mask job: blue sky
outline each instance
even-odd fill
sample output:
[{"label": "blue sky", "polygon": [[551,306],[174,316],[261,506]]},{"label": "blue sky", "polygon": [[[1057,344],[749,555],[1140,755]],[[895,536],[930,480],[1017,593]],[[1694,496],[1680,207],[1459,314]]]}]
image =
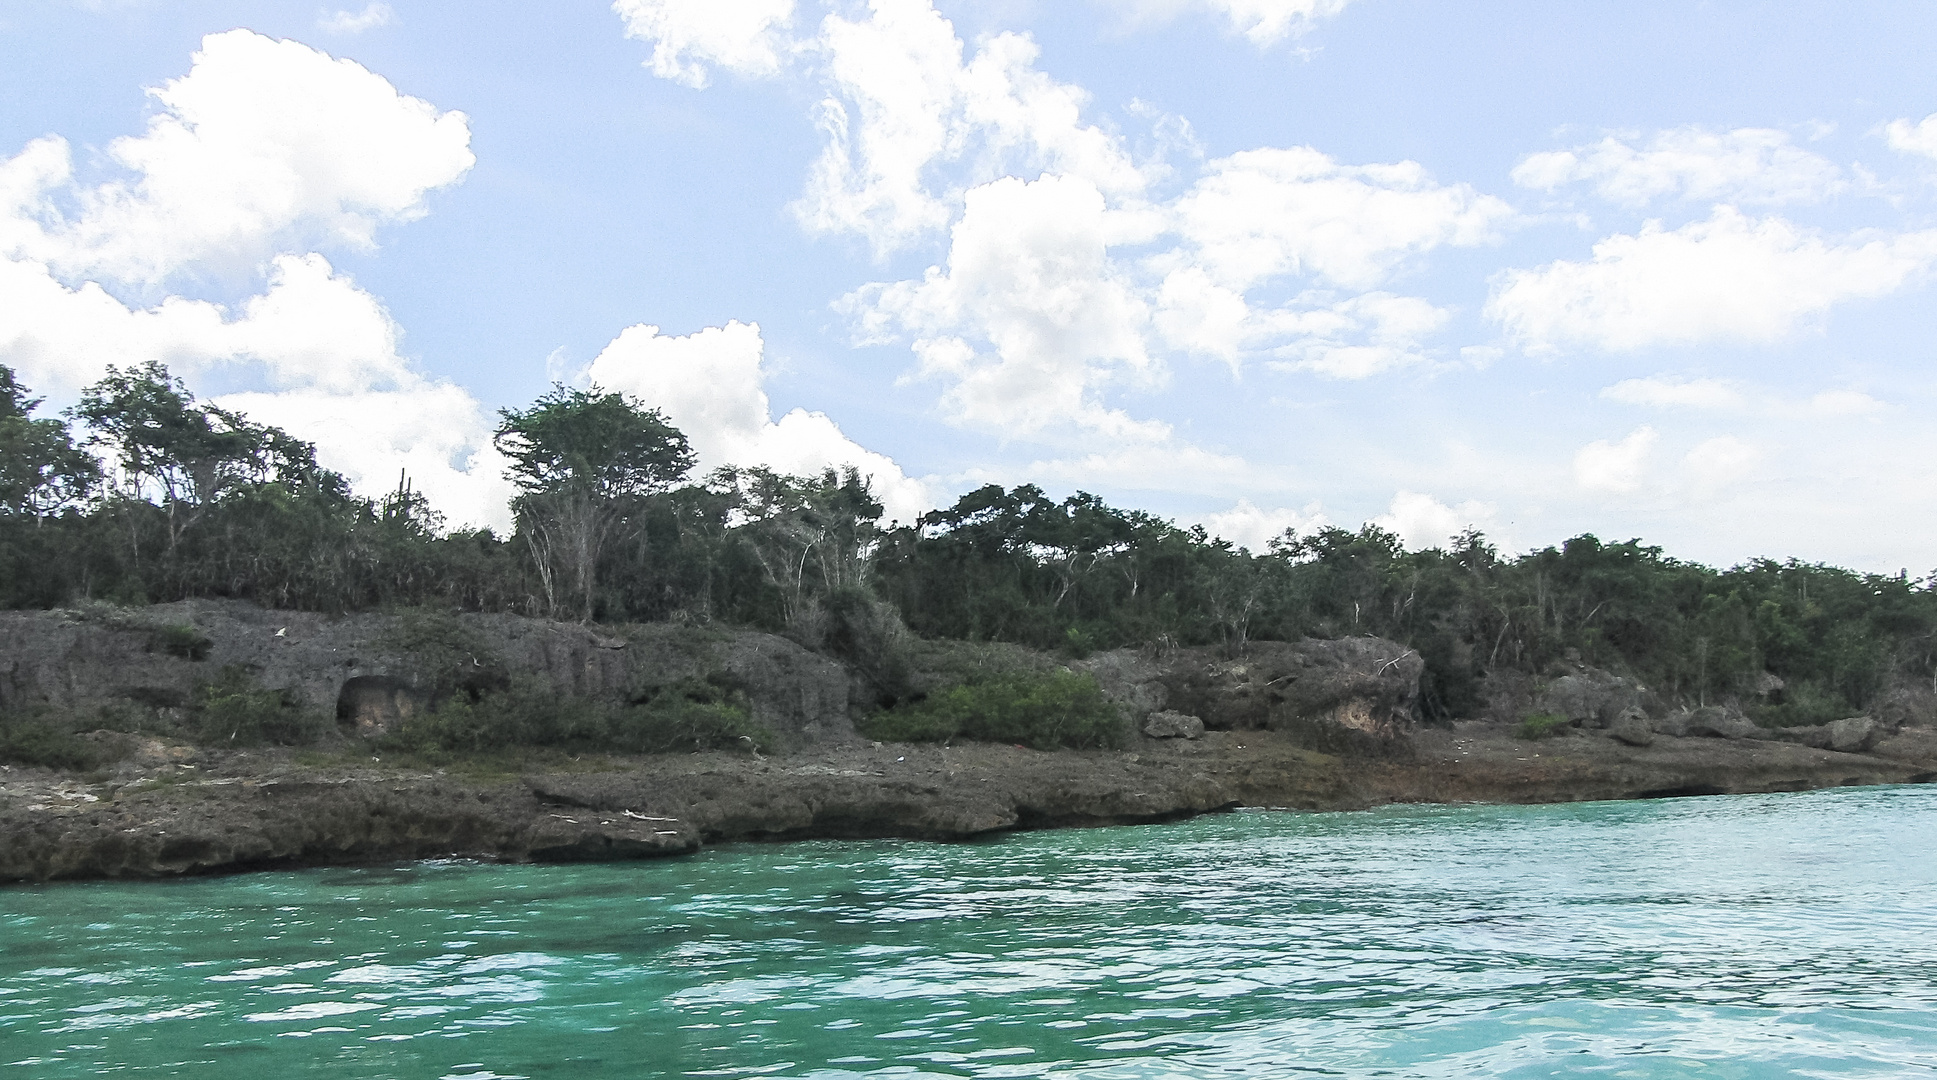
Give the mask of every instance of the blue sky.
[{"label": "blue sky", "polygon": [[1592,531],[1720,565],[1766,554],[1918,574],[1937,566],[1937,433],[1933,433],[1931,273],[1937,253],[1937,8],[1906,4],[1432,4],[1394,0],[621,1],[616,5],[45,2],[0,7],[0,356],[57,409],[110,363],[163,358],[195,388],[316,441],[324,460],[375,492],[406,468],[454,521],[504,525],[506,489],[487,438],[496,408],[526,404],[553,380],[625,390],[667,410],[711,463],[860,464],[903,519],[987,480],[1088,491],[1257,545],[1283,529],[1378,520],[1420,547],[1473,524],[1513,551]]}]

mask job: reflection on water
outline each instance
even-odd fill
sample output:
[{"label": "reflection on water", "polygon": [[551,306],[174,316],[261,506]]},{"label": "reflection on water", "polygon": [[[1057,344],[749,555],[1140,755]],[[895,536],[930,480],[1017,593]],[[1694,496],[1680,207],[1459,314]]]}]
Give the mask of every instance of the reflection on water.
[{"label": "reflection on water", "polygon": [[132,1075],[511,1078],[667,1075],[837,1077],[1551,1076],[1559,1072],[1638,1077],[1899,1076],[1937,1068],[1937,789],[1901,788],[1559,807],[1407,808],[1356,814],[1241,813],[1164,826],[1027,834],[979,844],[817,843],[713,850],[691,859],[589,867],[501,867],[459,863],[271,874],[160,884],[88,884],[0,890],[0,1078]]}]

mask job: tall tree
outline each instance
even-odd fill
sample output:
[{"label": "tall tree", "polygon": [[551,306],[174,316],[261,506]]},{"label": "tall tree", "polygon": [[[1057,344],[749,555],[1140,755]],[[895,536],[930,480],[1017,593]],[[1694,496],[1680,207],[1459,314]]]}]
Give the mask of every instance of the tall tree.
[{"label": "tall tree", "polygon": [[317,471],[313,446],[275,427],[251,423],[242,414],[213,405],[203,405],[159,362],[153,361],[125,370],[110,366],[104,378],[84,391],[72,415],[85,421],[92,431],[89,443],[110,448],[120,469],[123,494],[135,499],[157,498],[166,515],[168,552],[174,553],[184,531],[193,526],[220,499],[246,487],[271,482],[300,485],[313,479]]},{"label": "tall tree", "polygon": [[618,394],[556,386],[525,410],[502,409],[494,443],[511,461],[506,474],[521,491],[514,503],[520,529],[529,543],[554,617],[575,593],[581,620],[590,621],[597,606],[597,567],[605,546],[627,522],[637,500],[671,489],[689,473],[696,459],[685,436],[667,422],[662,413]]},{"label": "tall tree", "polygon": [[20,385],[11,369],[0,365],[0,513],[32,515],[37,524],[49,514],[83,500],[101,481],[100,464],[85,449],[75,446],[66,424],[56,419],[32,419],[31,414],[40,401],[29,397],[27,388]]}]

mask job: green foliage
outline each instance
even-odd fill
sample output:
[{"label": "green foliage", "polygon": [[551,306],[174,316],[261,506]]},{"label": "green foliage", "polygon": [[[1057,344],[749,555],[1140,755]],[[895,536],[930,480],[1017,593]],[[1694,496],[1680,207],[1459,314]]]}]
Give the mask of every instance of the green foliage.
[{"label": "green foliage", "polygon": [[48,515],[78,504],[96,489],[102,475],[97,461],[84,450],[74,445],[66,424],[54,419],[31,419],[31,413],[41,402],[29,397],[27,388],[18,384],[10,370],[0,366],[0,515],[32,516],[37,523]]},{"label": "green foliage", "polygon": [[315,742],[327,729],[322,719],[301,709],[284,691],[261,688],[245,669],[231,665],[199,689],[192,704],[195,737],[204,744],[247,747],[269,744],[304,745]]},{"label": "green foliage", "polygon": [[[1286,534],[1257,552],[1079,492],[1058,501],[1036,486],[984,486],[910,524],[881,526],[882,505],[856,470],[797,478],[759,469],[718,471],[703,484],[684,484],[691,447],[657,412],[617,395],[555,388],[525,410],[505,410],[497,435],[520,489],[517,534],[506,540],[486,530],[450,532],[406,478],[381,499],[356,496],[297,439],[195,399],[163,366],[111,370],[69,415],[120,464],[120,485],[97,498],[91,459],[59,421],[27,419],[36,402],[0,366],[0,607],[52,607],[90,598],[131,605],[195,597],[229,597],[322,612],[410,609],[564,615],[619,621],[719,622],[779,631],[851,665],[883,706],[903,706],[937,684],[925,653],[936,640],[1010,644],[1071,657],[1119,647],[1215,646],[1239,656],[1251,641],[1373,634],[1413,647],[1425,662],[1421,707],[1435,720],[1476,714],[1490,673],[1542,676],[1579,662],[1631,676],[1668,701],[1742,704],[1784,724],[1865,711],[1883,695],[1937,678],[1937,591],[1932,581],[1764,559],[1721,570],[1680,561],[1645,543],[1578,536],[1556,546],[1504,556],[1473,531],[1417,552],[1377,526]],[[502,691],[504,682],[476,675],[491,662],[452,639],[424,654],[427,680],[455,686],[454,664],[472,662],[465,697]],[[1774,702],[1756,699],[1765,672],[1795,688]],[[939,680],[989,681],[993,669]]]},{"label": "green foliage", "polygon": [[35,766],[72,771],[85,771],[101,767],[112,755],[100,746],[80,737],[53,717],[27,713],[0,713],[0,763]]},{"label": "green foliage", "polygon": [[423,688],[433,700],[441,700],[457,692],[473,700],[490,691],[504,689],[509,685],[502,662],[482,637],[449,612],[406,611],[376,640],[377,648],[401,657],[414,685]]},{"label": "green foliage", "polygon": [[1746,711],[1751,718],[1763,726],[1775,728],[1826,724],[1854,714],[1843,695],[1812,681],[1802,681],[1787,686],[1774,701],[1764,704],[1751,705]]},{"label": "green foliage", "polygon": [[743,693],[713,680],[687,680],[655,690],[632,704],[563,696],[550,689],[526,685],[472,699],[460,696],[448,699],[432,712],[411,717],[383,739],[383,749],[423,754],[447,753],[468,754],[490,753],[517,747],[550,747],[573,751],[645,754],[713,749],[766,749],[772,746],[772,733],[753,721]]},{"label": "green foliage", "polygon": [[958,737],[982,741],[1015,743],[1039,749],[1117,747],[1126,740],[1129,726],[1121,711],[1104,697],[1093,676],[1066,671],[1014,676],[961,685],[933,694],[923,700],[873,714],[858,725],[863,734],[882,741],[940,741]]},{"label": "green foliage", "polygon": [[1516,732],[1517,737],[1527,740],[1539,740],[1555,735],[1566,729],[1570,723],[1567,717],[1556,714],[1534,714],[1523,719]]},{"label": "green foliage", "polygon": [[189,624],[170,624],[157,627],[150,634],[150,649],[188,660],[200,662],[207,658],[214,644],[199,628]]},{"label": "green foliage", "polygon": [[686,438],[655,409],[648,409],[617,393],[597,393],[557,385],[526,410],[501,409],[494,445],[511,460],[508,475],[521,491],[513,506],[545,592],[547,611],[557,616],[575,596],[580,619],[589,621],[597,611],[598,569],[608,544],[632,525],[634,502],[670,489],[690,471],[696,459]]}]

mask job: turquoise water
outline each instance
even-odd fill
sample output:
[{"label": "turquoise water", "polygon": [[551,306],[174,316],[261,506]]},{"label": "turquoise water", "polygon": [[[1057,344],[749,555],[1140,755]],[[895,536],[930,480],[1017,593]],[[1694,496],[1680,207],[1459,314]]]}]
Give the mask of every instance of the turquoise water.
[{"label": "turquoise water", "polygon": [[1538,807],[1419,807],[1350,814],[1238,813],[1161,826],[1023,834],[975,844],[821,842],[717,849],[689,859],[603,866],[509,867],[453,863],[263,874],[158,884],[80,884],[0,890],[0,1079],[110,1075],[228,1077],[889,1077],[1606,1076],[1635,1077],[1905,1076],[1937,1072],[1937,787]]}]

